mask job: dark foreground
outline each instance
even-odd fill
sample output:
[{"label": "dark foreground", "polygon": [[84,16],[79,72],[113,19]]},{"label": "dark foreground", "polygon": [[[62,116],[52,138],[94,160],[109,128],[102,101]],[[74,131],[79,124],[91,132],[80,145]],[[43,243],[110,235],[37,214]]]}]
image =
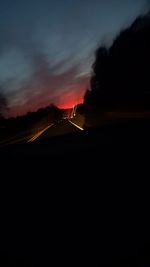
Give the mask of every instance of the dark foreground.
[{"label": "dark foreground", "polygon": [[88,264],[92,266],[105,264],[128,265],[150,266],[150,228],[149,213],[150,207],[149,194],[150,188],[149,184],[150,170],[150,123],[142,120],[129,123],[125,123],[94,130],[81,132],[24,145],[9,146],[1,149],[1,218],[2,222],[1,231],[2,256],[1,261],[2,266],[9,266],[14,263],[18,266],[42,266],[59,265],[81,265]]}]

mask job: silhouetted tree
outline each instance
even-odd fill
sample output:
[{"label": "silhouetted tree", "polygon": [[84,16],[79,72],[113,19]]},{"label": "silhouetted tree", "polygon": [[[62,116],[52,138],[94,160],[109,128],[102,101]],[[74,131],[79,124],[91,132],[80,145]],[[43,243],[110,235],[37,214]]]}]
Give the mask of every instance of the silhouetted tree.
[{"label": "silhouetted tree", "polygon": [[3,113],[7,108],[7,103],[6,99],[2,93],[0,93],[0,118],[3,117]]},{"label": "silhouetted tree", "polygon": [[37,129],[42,129],[47,126],[51,123],[55,123],[62,119],[63,114],[63,110],[60,109],[56,106],[52,104],[48,106],[43,108],[38,109],[36,112],[29,112],[25,115],[16,117],[17,118],[9,118],[7,121],[7,127],[9,130],[14,132],[25,131],[27,130],[33,132],[33,130],[37,131]]},{"label": "silhouetted tree", "polygon": [[81,115],[85,114],[84,113],[84,105],[82,104],[78,104],[77,107],[76,112],[77,112]]},{"label": "silhouetted tree", "polygon": [[85,95],[86,118],[85,122],[86,126],[95,124],[99,124],[103,115],[106,111],[129,111],[150,110],[150,77],[149,79],[150,69],[149,67],[150,63],[150,14],[145,15],[145,16],[137,18],[133,24],[127,29],[121,32],[118,37],[114,40],[113,45],[108,49],[101,47],[96,51],[96,59],[93,65],[93,73],[91,79],[91,90],[88,90]]}]

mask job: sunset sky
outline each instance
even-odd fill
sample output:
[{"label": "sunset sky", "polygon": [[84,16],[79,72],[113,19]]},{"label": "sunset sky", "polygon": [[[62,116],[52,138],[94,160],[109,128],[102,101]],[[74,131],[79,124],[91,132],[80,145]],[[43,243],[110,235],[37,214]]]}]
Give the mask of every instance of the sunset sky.
[{"label": "sunset sky", "polygon": [[0,0],[0,94],[6,98],[7,108],[3,113],[7,116],[14,116],[24,114],[29,111],[37,110],[39,107],[43,107],[52,103],[65,108],[82,101],[84,93],[88,86],[92,63],[94,60],[94,53],[97,47],[102,44],[110,45],[118,32],[129,25],[133,21],[137,15],[146,11],[149,7],[149,1],[145,0]]}]

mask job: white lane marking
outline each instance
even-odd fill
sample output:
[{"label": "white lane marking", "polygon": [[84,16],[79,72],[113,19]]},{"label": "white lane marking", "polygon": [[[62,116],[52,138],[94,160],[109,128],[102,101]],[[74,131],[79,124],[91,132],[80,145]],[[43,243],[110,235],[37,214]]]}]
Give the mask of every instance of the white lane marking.
[{"label": "white lane marking", "polygon": [[55,124],[52,124],[48,126],[36,134],[31,138],[26,142],[28,143],[35,141],[39,136],[40,136],[48,129],[54,125]]},{"label": "white lane marking", "polygon": [[84,131],[84,129],[76,124],[69,120],[68,119],[69,122],[82,131]]}]

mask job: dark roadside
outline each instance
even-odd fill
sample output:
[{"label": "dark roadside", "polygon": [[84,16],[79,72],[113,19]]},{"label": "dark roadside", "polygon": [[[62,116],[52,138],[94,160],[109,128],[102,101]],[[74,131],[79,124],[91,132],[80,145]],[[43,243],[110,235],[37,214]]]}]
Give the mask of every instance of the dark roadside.
[{"label": "dark roadside", "polygon": [[150,128],[148,120],[135,120],[105,127],[67,135],[24,145],[13,145],[1,149],[1,168],[2,206],[5,215],[3,218],[4,224],[3,228],[4,238],[2,239],[3,249],[7,254],[12,255],[21,261],[32,266],[51,265],[53,256],[58,263],[58,260],[67,264],[88,262],[92,264],[127,264],[145,266],[150,263],[149,254],[150,243],[149,222],[149,170]]}]

